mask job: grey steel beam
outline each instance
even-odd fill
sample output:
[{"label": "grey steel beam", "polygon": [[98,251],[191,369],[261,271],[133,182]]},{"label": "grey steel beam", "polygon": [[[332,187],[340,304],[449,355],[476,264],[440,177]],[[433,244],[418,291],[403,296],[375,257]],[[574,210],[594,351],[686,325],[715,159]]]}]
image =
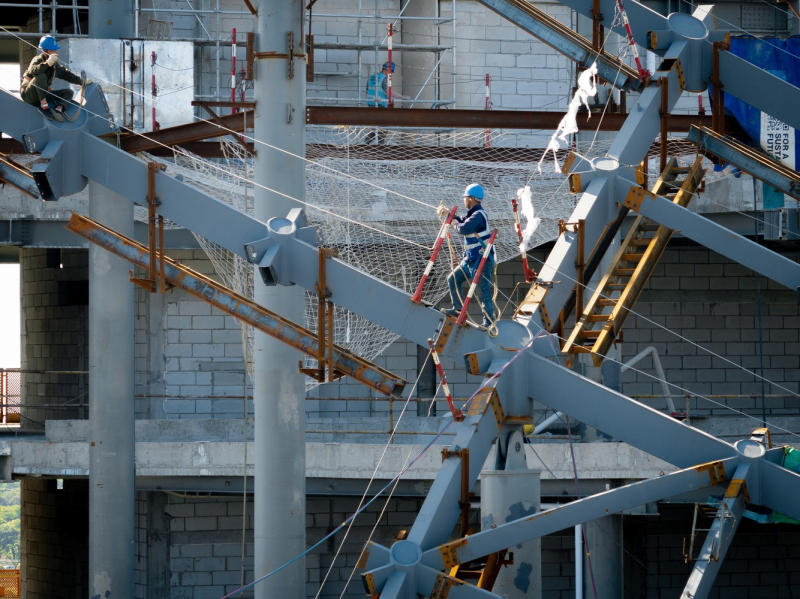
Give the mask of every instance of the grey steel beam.
[{"label": "grey steel beam", "polygon": [[717,485],[725,476],[726,471],[732,473],[738,458],[729,458],[721,461],[685,469],[656,478],[638,482],[581,499],[562,506],[509,522],[426,551],[423,556],[423,563],[437,570],[445,569],[455,564],[464,564],[503,549],[510,548],[530,540],[608,515],[615,514],[634,507],[684,493]]},{"label": "grey steel beam", "polygon": [[719,64],[720,78],[723,83],[725,92],[770,115],[796,129],[800,128],[800,111],[796,110],[800,103],[800,88],[776,76],[744,59],[726,51],[719,51]]},{"label": "grey steel beam", "polygon": [[[265,237],[264,224],[217,199],[163,172],[156,174],[156,194],[161,203],[158,209],[159,214],[245,258],[244,243]],[[120,194],[124,194],[140,205],[145,205],[148,178],[146,162],[90,134],[83,134],[80,139],[80,152],[88,158],[82,161],[82,175]]]},{"label": "grey steel beam", "polygon": [[720,135],[712,130],[705,127],[699,128],[694,126],[689,129],[688,139],[697,145],[700,151],[712,154],[726,162],[730,163],[782,192],[800,200],[800,175],[794,170],[780,163],[761,152],[734,140]]},{"label": "grey steel beam", "polygon": [[[424,550],[444,542],[452,532],[460,513],[459,507],[461,489],[462,461],[460,457],[452,455],[446,458],[408,535],[408,540]],[[486,388],[484,392],[475,397],[466,411],[464,421],[452,425],[456,434],[450,447],[469,450],[469,462],[468,485],[471,490],[476,480],[502,425],[495,416],[493,403],[492,388]]]},{"label": "grey steel beam", "polygon": [[743,517],[747,501],[746,482],[748,475],[749,467],[746,463],[737,467],[726,492],[703,545],[700,551],[686,585],[681,595],[681,599],[707,599],[716,577],[721,567],[735,532]]},{"label": "grey steel beam", "polygon": [[[318,338],[313,332],[275,313],[236,293],[222,285],[183,266],[171,259],[165,258],[163,268],[166,282],[213,306],[289,346],[313,358],[318,356]],[[381,394],[399,396],[405,384],[404,380],[332,343],[330,351],[325,353],[333,362],[332,367]],[[69,224],[70,230],[145,270],[150,267],[150,256],[148,248],[112,231],[85,217],[73,214]]]},{"label": "grey steel beam", "polygon": [[[684,90],[682,79],[679,75],[677,61],[666,65],[667,71],[658,71],[653,74],[653,81],[666,81],[658,86],[652,84],[643,91],[637,103],[626,120],[608,151],[607,155],[618,160],[623,165],[637,165],[642,161],[650,147],[653,139],[660,133],[663,84],[668,88],[667,98],[669,111],[673,109],[679,100]],[[690,48],[681,45],[677,50],[673,59],[682,63],[690,53]]]},{"label": "grey steel beam", "polygon": [[[76,236],[66,228],[67,221],[38,219],[8,219],[0,219],[0,245],[10,245],[24,247],[57,248],[89,248],[89,243],[81,238]],[[180,249],[202,249],[191,231],[184,229],[166,229],[164,233],[165,248],[169,250]],[[148,227],[146,223],[134,222],[134,239],[141,243],[147,243],[148,233]]]},{"label": "grey steel beam", "polygon": [[[412,303],[407,293],[336,259],[329,259],[327,267],[328,288],[331,292],[331,301],[366,318],[420,345],[427,345],[427,339],[433,337],[445,319],[439,310]],[[270,233],[265,224],[163,172],[156,173],[156,196],[160,201],[159,214],[247,259],[246,245],[267,238]],[[147,193],[147,166],[144,161],[86,133],[81,139],[82,152],[93,159],[82,161],[83,175],[142,204]],[[318,262],[318,247],[291,238],[287,243],[287,281],[313,291],[317,282]],[[457,327],[443,353],[460,361],[465,352],[484,347],[487,343],[496,348],[502,339],[489,342],[485,334],[471,327]]]},{"label": "grey steel beam", "polygon": [[729,230],[701,216],[666,199],[647,192],[640,205],[631,207],[637,213],[678,232],[684,236],[793,290],[800,288],[800,264],[795,262]]},{"label": "grey steel beam", "polygon": [[644,86],[636,71],[618,59],[604,52],[594,50],[590,42],[538,8],[523,0],[480,0],[481,3],[509,21],[550,46],[583,67],[587,68],[596,61],[599,76],[618,88],[630,91],[637,91]]},{"label": "grey steel beam", "polygon": [[682,468],[686,468],[695,464],[724,459],[734,454],[733,446],[713,436],[693,428],[576,373],[529,351],[520,361],[528,377],[526,392],[534,399],[575,418],[639,449]]},{"label": "grey steel beam", "polygon": [[800,504],[797,492],[792,492],[788,489],[800,489],[800,474],[789,470],[777,464],[763,461],[759,465],[758,472],[760,496],[758,500],[762,505],[767,505],[774,510],[800,521]]},{"label": "grey steel beam", "polygon": [[[544,313],[539,307],[534,316],[536,325],[549,330],[558,320],[559,313],[568,299],[578,278],[575,266],[577,259],[577,234],[573,231],[566,231],[559,236],[545,263],[540,269],[538,281],[553,284],[544,297]],[[575,223],[584,219],[586,226],[584,231],[585,247],[594,248],[607,226],[615,220],[618,212],[613,200],[613,181],[608,178],[600,178],[592,181],[585,190],[580,199],[568,222]]]},{"label": "grey steel beam", "polygon": [[[635,0],[625,0],[624,5],[636,43],[645,46],[645,38],[648,31],[662,30],[667,28],[667,19],[663,16]],[[627,34],[621,19],[616,19],[617,9],[617,0],[600,0],[599,4],[602,17],[601,24],[607,29],[611,29],[624,38]],[[561,3],[573,9],[580,14],[592,20],[593,0],[561,0]]]},{"label": "grey steel beam", "polygon": [[32,176],[30,172],[0,154],[0,183],[6,183],[14,187],[20,191],[30,196],[38,199],[40,197]]}]

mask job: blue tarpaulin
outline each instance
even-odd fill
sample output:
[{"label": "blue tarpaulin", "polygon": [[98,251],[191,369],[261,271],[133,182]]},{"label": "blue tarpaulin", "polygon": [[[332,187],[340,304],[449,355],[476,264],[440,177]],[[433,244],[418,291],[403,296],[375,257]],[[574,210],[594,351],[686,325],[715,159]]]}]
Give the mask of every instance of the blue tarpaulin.
[{"label": "blue tarpaulin", "polygon": [[[752,140],[753,144],[761,147],[768,153],[785,164],[793,159],[793,164],[786,164],[797,171],[800,164],[800,152],[795,151],[798,132],[768,116],[763,116],[759,110],[726,93],[725,98],[725,112],[734,116]],[[772,74],[800,88],[800,37],[792,37],[784,39],[774,37],[764,38],[744,37],[731,38],[730,52],[766,70]]]}]

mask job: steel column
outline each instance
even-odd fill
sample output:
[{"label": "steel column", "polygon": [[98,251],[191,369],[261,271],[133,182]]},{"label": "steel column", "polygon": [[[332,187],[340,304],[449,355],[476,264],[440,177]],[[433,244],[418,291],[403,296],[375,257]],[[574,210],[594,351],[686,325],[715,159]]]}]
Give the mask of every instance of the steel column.
[{"label": "steel column", "polygon": [[[540,471],[527,469],[525,461],[522,437],[519,433],[512,433],[507,444],[505,469],[497,469],[481,473],[481,530],[490,530],[510,520],[538,513],[540,507]],[[541,539],[535,539],[512,547],[513,563],[501,568],[491,589],[496,594],[512,599],[538,599],[542,598],[541,577]],[[520,456],[517,460],[509,459],[514,455]],[[498,445],[503,444],[500,439]]]},{"label": "steel column", "polygon": [[681,595],[681,599],[706,599],[712,587],[737,528],[743,517],[746,505],[749,500],[746,483],[747,474],[750,469],[746,463],[737,467],[720,505],[716,516],[684,589]]},{"label": "steel column", "polygon": [[[259,578],[288,562],[305,551],[305,394],[304,379],[297,369],[299,353],[289,350],[279,341],[262,335],[256,337],[254,354],[255,452],[254,501],[255,577]],[[255,64],[255,95],[257,99],[254,118],[255,138],[301,157],[305,151],[305,68],[301,4],[287,0],[259,0],[256,45],[261,57]],[[283,217],[298,204],[290,198],[305,199],[305,163],[301,158],[264,146],[257,146],[255,160],[255,219],[266,222],[273,217]],[[298,287],[268,287],[262,285],[258,269],[254,268],[256,302],[295,322],[302,322],[304,317],[304,291]],[[255,587],[255,598],[302,599],[305,595],[305,558],[300,558]],[[272,58],[263,52],[275,53]]]},{"label": "steel column", "polygon": [[[127,262],[94,245],[89,250],[89,375],[90,379],[89,414],[90,427],[89,530],[89,585],[91,598],[111,599],[132,597],[134,592],[134,397],[134,299],[133,286],[128,280]],[[133,202],[96,183],[90,183],[90,213],[92,217],[131,236],[133,232]]]}]

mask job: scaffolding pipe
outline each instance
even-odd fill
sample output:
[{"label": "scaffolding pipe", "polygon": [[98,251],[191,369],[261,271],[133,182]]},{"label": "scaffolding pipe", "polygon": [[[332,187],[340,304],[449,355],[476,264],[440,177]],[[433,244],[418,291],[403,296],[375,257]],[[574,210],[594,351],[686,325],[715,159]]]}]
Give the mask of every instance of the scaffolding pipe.
[{"label": "scaffolding pipe", "polygon": [[666,381],[665,376],[657,351],[654,346],[649,346],[630,360],[621,366],[620,375],[632,367],[647,356],[652,356],[655,370],[656,370],[657,378],[661,386],[664,397],[665,396],[670,414],[677,414],[674,403],[670,394],[668,385]]},{"label": "scaffolding pipe", "polygon": [[574,528],[575,558],[575,595],[576,599],[583,599],[583,545],[582,524],[577,524]]}]

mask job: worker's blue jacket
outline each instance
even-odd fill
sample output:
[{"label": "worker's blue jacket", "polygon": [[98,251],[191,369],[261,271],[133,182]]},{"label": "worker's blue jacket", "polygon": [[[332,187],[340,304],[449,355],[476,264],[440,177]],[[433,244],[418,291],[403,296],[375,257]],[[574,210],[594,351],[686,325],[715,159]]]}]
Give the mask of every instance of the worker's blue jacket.
[{"label": "worker's blue jacket", "polygon": [[367,92],[368,106],[375,106],[377,100],[377,104],[381,107],[387,107],[388,99],[387,92],[386,75],[380,73],[376,73],[369,76],[367,87]]},{"label": "worker's blue jacket", "polygon": [[[466,236],[464,258],[471,263],[478,261],[491,235],[488,215],[480,203],[471,208],[463,218],[456,216],[453,219],[458,222],[455,226],[456,231]],[[490,257],[496,261],[495,250],[492,246]]]}]

